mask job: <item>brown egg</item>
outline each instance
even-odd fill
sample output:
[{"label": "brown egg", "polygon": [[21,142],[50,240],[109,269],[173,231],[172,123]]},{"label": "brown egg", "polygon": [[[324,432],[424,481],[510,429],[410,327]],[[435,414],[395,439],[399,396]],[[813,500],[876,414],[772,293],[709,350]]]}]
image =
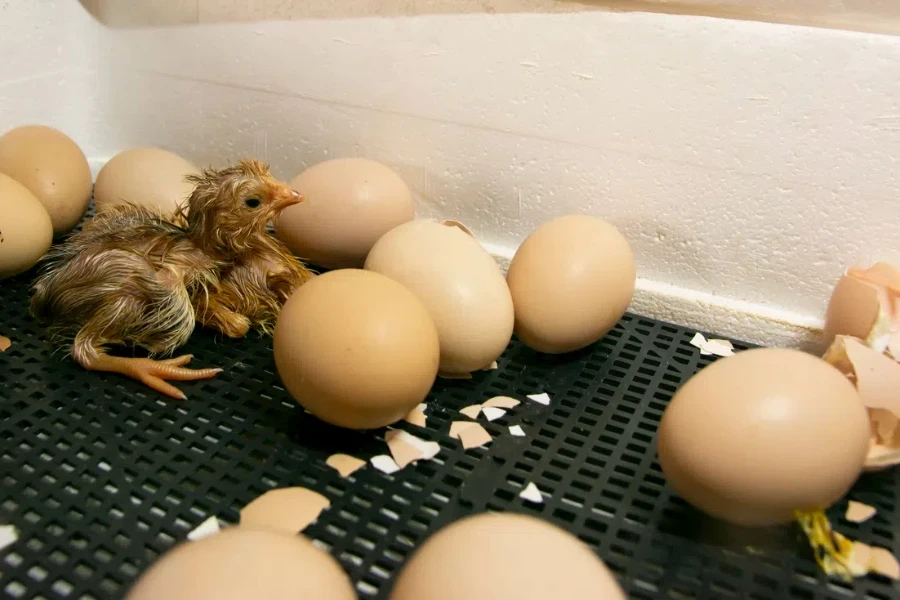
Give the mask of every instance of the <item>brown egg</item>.
[{"label": "brown egg", "polygon": [[395,171],[378,162],[360,158],[344,158],[322,162],[311,167],[292,180],[292,188],[305,197],[305,202],[288,208],[280,215],[275,224],[276,235],[297,255],[316,265],[329,268],[362,267],[368,253],[377,240],[389,230],[414,218],[415,208],[413,197],[408,187]]},{"label": "brown egg", "polygon": [[31,125],[14,128],[0,138],[0,173],[5,173],[28,188],[47,210],[53,224],[54,234],[58,236],[71,230],[79,223],[91,201],[92,177],[89,164],[83,152],[73,140],[60,131],[46,126]]},{"label": "brown egg", "polygon": [[692,505],[713,516],[743,526],[766,526],[793,521],[795,510],[827,509],[847,492],[860,474],[868,450],[870,431],[868,415],[855,388],[839,370],[819,358],[797,350],[764,348],[745,351],[715,362],[699,371],[679,389],[664,412],[658,432],[658,460],[671,487]]},{"label": "brown egg", "polygon": [[31,268],[49,249],[52,243],[53,229],[51,220],[45,208],[35,196],[20,183],[8,176],[0,173],[0,280],[15,276]]},{"label": "brown egg", "polygon": [[390,596],[391,600],[589,600],[624,600],[625,596],[614,576],[599,557],[577,537],[558,527],[540,519],[520,514],[504,513],[484,513],[456,521],[428,538],[401,570]]},{"label": "brown egg", "polygon": [[583,348],[597,341],[612,329],[625,312],[633,297],[636,279],[636,268],[633,253],[628,243],[614,226],[601,219],[585,215],[569,215],[549,221],[530,234],[518,249],[508,269],[507,281],[515,307],[515,332],[523,343],[536,350],[547,353],[565,353]]},{"label": "brown egg", "polygon": [[355,600],[356,596],[351,582],[339,563],[303,536],[241,528],[229,529],[194,542],[183,542],[162,556],[142,574],[126,596],[126,600],[244,600],[255,598],[267,600],[295,600],[301,598],[314,598],[322,600]]},{"label": "brown egg", "polygon": [[324,421],[343,427],[358,429],[378,428],[400,420],[425,399],[436,377],[439,358],[438,332],[426,308],[419,299],[402,285],[380,274],[356,269],[329,271],[314,278],[296,290],[279,314],[274,334],[274,353],[277,370],[287,390],[304,408]]},{"label": "brown egg", "polygon": [[513,302],[501,270],[497,263],[472,235],[453,222],[446,224],[424,221],[413,221],[396,227],[379,239],[366,259],[365,268],[385,275],[401,283],[414,293],[427,307],[438,329],[441,348],[441,374],[464,374],[487,367],[502,354],[511,339],[514,322]]},{"label": "brown egg", "polygon": [[194,164],[171,152],[154,147],[127,149],[118,154],[105,164],[98,174],[94,191],[95,206],[100,210],[107,206],[130,202],[154,209],[159,209],[163,214],[170,215],[175,212],[177,205],[186,201],[195,187],[185,179],[187,175],[199,175],[200,171]]}]

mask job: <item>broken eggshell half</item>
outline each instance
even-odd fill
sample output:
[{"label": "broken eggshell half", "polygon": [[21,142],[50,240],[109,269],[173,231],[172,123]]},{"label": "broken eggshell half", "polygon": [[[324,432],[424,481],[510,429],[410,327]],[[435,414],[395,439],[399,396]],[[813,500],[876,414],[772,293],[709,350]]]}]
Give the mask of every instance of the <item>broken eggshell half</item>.
[{"label": "broken eggshell half", "polygon": [[865,344],[880,353],[890,349],[900,354],[900,271],[886,262],[879,262],[865,269],[857,267],[850,267],[837,283],[828,304],[824,330],[826,343],[831,344],[838,335],[851,336],[863,340]]},{"label": "broken eggshell half", "polygon": [[860,397],[867,410],[871,424],[870,445],[864,467],[868,471],[883,469],[900,464],[900,373],[900,363],[870,347],[861,339],[839,334],[830,345],[823,358],[843,373],[856,387]]}]

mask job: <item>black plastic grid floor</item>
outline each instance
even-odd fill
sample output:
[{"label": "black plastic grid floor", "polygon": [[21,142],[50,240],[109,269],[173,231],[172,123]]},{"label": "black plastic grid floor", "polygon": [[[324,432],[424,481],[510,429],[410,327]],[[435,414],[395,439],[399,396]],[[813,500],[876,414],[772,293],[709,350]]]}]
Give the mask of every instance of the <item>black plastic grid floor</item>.
[{"label": "black plastic grid floor", "polygon": [[[607,337],[590,349],[565,357],[540,356],[514,341],[499,361],[500,369],[477,373],[472,381],[438,380],[428,399],[428,430],[402,423],[409,432],[442,444],[438,457],[387,476],[369,466],[344,480],[323,461],[335,451],[366,458],[387,452],[382,432],[352,432],[322,424],[301,410],[282,388],[274,368],[270,339],[222,340],[198,330],[184,350],[194,354],[196,366],[222,366],[226,370],[212,380],[178,384],[190,398],[185,402],[170,401],[121,376],[88,373],[45,345],[42,331],[27,315],[29,273],[0,283],[0,332],[14,343],[0,358],[0,423],[3,493],[0,502],[0,523],[16,524],[21,539],[0,554],[0,591],[10,598],[121,598],[141,571],[210,515],[235,524],[242,506],[269,488],[301,484],[329,497],[332,506],[304,534],[315,539],[343,564],[363,597],[386,598],[394,575],[418,544],[439,527],[460,516],[488,509],[531,513],[561,525],[589,543],[616,573],[630,598],[883,599],[896,597],[897,584],[873,575],[849,584],[824,579],[802,537],[793,527],[754,531],[737,530],[700,515],[669,491],[655,458],[655,434],[663,409],[679,385],[710,360],[689,344],[693,331],[628,314]],[[864,476],[849,496],[877,507],[878,515],[860,526],[843,521],[843,502],[830,513],[837,528],[851,537],[898,552],[897,513],[900,481],[893,470]],[[522,396],[547,391],[553,399],[549,407],[527,401],[497,421],[483,424],[495,438],[487,448],[465,451],[446,434],[459,408],[498,395]],[[529,480],[551,496],[540,506],[521,500],[517,492]],[[528,437],[512,437],[508,425],[522,423]]]}]

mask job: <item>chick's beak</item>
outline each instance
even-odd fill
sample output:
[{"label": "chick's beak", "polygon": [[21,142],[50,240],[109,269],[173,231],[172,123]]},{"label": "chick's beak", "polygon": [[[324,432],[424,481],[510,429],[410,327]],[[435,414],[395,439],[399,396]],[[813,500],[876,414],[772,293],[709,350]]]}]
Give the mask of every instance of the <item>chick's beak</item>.
[{"label": "chick's beak", "polygon": [[304,198],[301,194],[293,190],[289,190],[288,192],[282,195],[276,203],[277,210],[282,210],[290,206],[303,202]]}]

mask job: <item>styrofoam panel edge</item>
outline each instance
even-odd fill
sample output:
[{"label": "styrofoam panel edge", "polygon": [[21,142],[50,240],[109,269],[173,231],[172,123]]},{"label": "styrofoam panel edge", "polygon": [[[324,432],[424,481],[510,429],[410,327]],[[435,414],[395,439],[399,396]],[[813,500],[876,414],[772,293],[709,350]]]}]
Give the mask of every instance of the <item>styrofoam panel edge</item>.
[{"label": "styrofoam panel edge", "polygon": [[[770,347],[789,347],[817,353],[822,352],[822,320],[732,298],[710,294],[644,278],[637,278],[634,298],[628,312],[698,330]],[[495,259],[505,274],[516,249],[490,244],[482,244]]]}]

